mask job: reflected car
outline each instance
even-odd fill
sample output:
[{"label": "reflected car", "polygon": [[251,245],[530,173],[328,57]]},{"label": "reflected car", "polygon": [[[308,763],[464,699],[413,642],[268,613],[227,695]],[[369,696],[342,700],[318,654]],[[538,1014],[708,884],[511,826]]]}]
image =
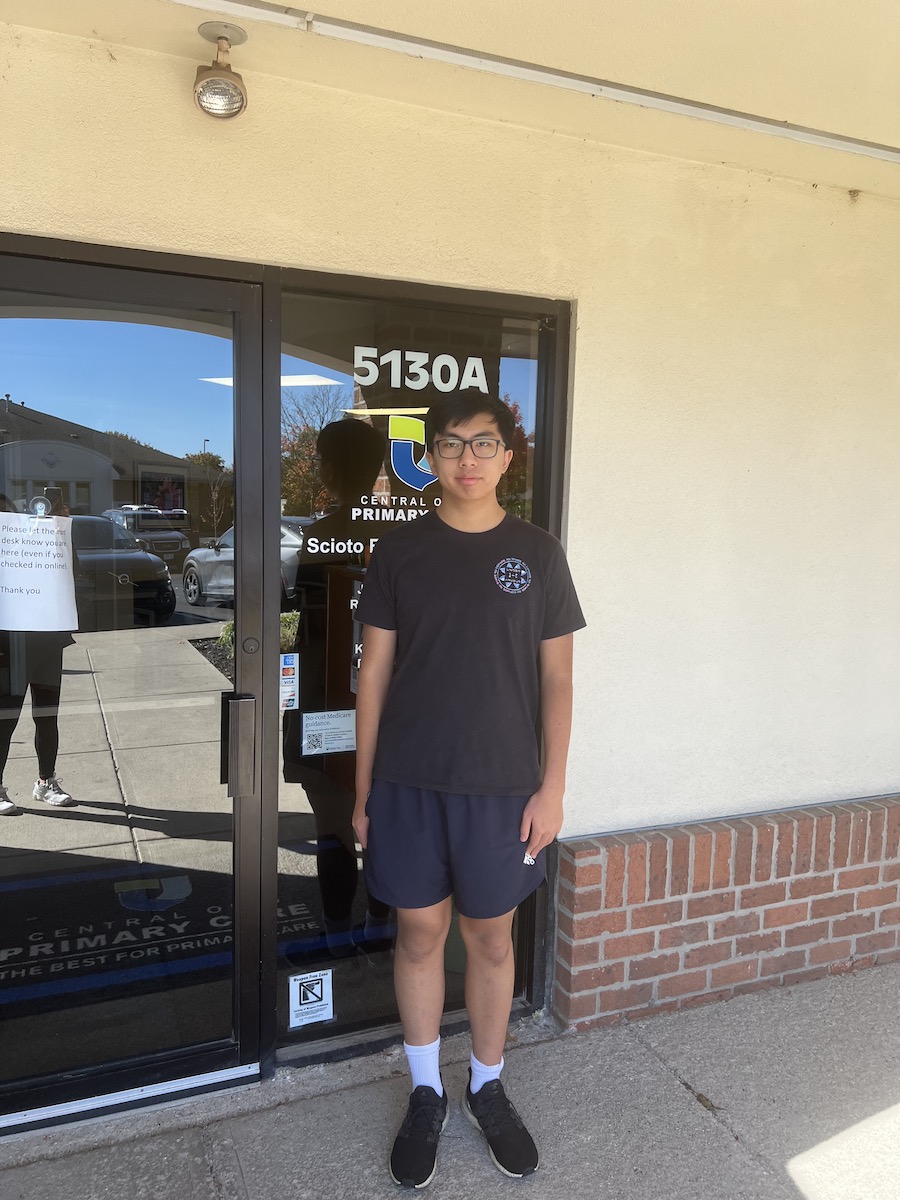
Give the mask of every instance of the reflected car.
[{"label": "reflected car", "polygon": [[182,530],[188,524],[188,514],[183,510],[165,511],[153,506],[124,505],[119,508],[106,510],[100,515],[128,529],[134,534],[145,549],[161,558],[169,565],[171,570],[179,571],[191,547],[191,542]]},{"label": "reflected car", "polygon": [[72,516],[72,535],[75,558],[75,588],[81,628],[107,628],[130,623],[135,612],[151,617],[158,623],[166,622],[175,610],[176,598],[168,568],[161,558],[145,550],[130,531],[104,517]]},{"label": "reflected car", "polygon": [[[185,558],[182,574],[182,586],[185,599],[191,605],[202,605],[208,602],[234,602],[234,554],[235,536],[233,526],[214,545],[193,550]],[[280,548],[282,609],[289,607],[298,597],[298,574],[299,558],[303,543],[304,527],[313,521],[313,517],[282,517],[281,522],[281,544]]]}]

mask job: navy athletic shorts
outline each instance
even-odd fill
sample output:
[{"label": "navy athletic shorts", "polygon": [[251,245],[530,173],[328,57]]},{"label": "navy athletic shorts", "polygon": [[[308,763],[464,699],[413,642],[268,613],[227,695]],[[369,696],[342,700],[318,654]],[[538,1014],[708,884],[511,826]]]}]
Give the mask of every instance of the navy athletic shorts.
[{"label": "navy athletic shorts", "polygon": [[474,919],[494,918],[513,910],[544,881],[546,876],[545,851],[539,852],[533,865],[524,863],[527,845],[519,840],[520,822],[529,796],[468,795],[435,791],[374,780],[365,810],[370,820],[365,867],[366,886],[370,895],[395,908],[422,908],[432,906],[452,895],[461,914]]}]

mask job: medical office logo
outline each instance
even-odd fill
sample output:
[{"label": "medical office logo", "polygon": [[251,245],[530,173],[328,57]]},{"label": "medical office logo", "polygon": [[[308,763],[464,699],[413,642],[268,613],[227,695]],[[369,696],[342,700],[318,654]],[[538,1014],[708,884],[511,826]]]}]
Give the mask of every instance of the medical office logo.
[{"label": "medical office logo", "polygon": [[509,594],[521,594],[530,586],[532,578],[531,570],[524,561],[518,558],[511,557],[500,561],[494,569],[494,580],[501,589]]},{"label": "medical office logo", "polygon": [[431,470],[424,452],[425,438],[425,425],[422,419],[410,416],[394,414],[390,416],[388,426],[388,435],[390,442],[390,461],[392,470],[400,481],[415,491],[422,492],[429,486],[436,482],[436,477]]}]

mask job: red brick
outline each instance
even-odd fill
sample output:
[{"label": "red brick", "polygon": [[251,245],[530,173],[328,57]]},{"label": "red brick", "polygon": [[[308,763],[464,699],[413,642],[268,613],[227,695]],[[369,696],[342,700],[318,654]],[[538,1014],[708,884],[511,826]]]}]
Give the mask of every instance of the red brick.
[{"label": "red brick", "polygon": [[572,913],[576,910],[575,897],[576,893],[574,888],[567,882],[561,879],[558,884],[557,897],[557,901],[558,909]]},{"label": "red brick", "polygon": [[558,913],[557,922],[560,933],[572,941],[592,940],[604,934],[622,932],[626,927],[626,913],[621,910],[617,912],[572,916],[564,912]]},{"label": "red brick", "polygon": [[853,868],[839,872],[837,879],[837,888],[841,890],[851,890],[857,888],[871,886],[879,883],[881,872],[880,867],[875,866]]},{"label": "red brick", "polygon": [[734,963],[712,968],[710,984],[713,989],[723,986],[735,985],[758,977],[759,961],[755,957]]},{"label": "red brick", "polygon": [[707,941],[709,934],[707,922],[695,922],[690,924],[678,925],[661,929],[659,933],[658,944],[661,949],[667,949]]},{"label": "red brick", "polygon": [[880,862],[883,857],[885,828],[886,824],[884,809],[874,806],[870,810],[868,838],[865,857],[868,862]]},{"label": "red brick", "polygon": [[811,915],[813,919],[832,916],[853,911],[855,904],[855,898],[853,894],[846,893],[812,900],[811,907]]},{"label": "red brick", "polygon": [[602,883],[602,867],[600,862],[589,861],[577,863],[567,857],[561,857],[559,865],[559,874],[561,879],[572,885],[573,888],[598,886]]},{"label": "red brick", "polygon": [[591,1032],[606,1028],[620,1027],[624,1022],[621,1013],[607,1016],[589,1018],[585,1020],[568,1022],[568,1028],[576,1033]]},{"label": "red brick", "polygon": [[687,899],[686,914],[688,920],[706,916],[711,916],[733,911],[736,903],[736,894],[732,892],[723,892]]},{"label": "red brick", "polygon": [[882,869],[882,881],[889,882],[900,881],[900,863],[886,863]]},{"label": "red brick", "polygon": [[861,936],[857,938],[854,950],[855,955],[864,955],[893,948],[897,943],[897,936],[896,931],[890,930]]},{"label": "red brick", "polygon": [[821,921],[820,922],[799,926],[785,930],[784,935],[784,943],[786,947],[809,945],[827,938],[829,934],[829,921]]},{"label": "red brick", "polygon": [[748,935],[736,939],[736,956],[741,957],[749,955],[757,955],[763,952],[782,947],[783,938],[780,930],[773,930],[767,932]]},{"label": "red brick", "polygon": [[628,934],[623,936],[607,938],[603,945],[603,954],[605,959],[626,958],[647,953],[654,949],[655,935],[651,932],[637,934]]},{"label": "red brick", "polygon": [[852,825],[852,813],[841,807],[836,807],[834,811],[834,847],[830,862],[820,866],[817,858],[815,865],[816,870],[826,870],[831,866],[839,868],[847,865]]},{"label": "red brick", "polygon": [[732,990],[729,988],[713,992],[707,992],[700,995],[687,997],[683,1001],[681,1005],[682,1009],[688,1009],[722,1001],[730,998],[732,994]]},{"label": "red brick", "polygon": [[809,908],[808,902],[795,902],[764,910],[763,915],[763,923],[765,928],[772,928],[781,926],[799,924],[807,919]]},{"label": "red brick", "polygon": [[677,1011],[681,1006],[680,1000],[672,1000],[661,1004],[656,1002],[652,1007],[626,1011],[624,1015],[627,1021],[630,1022],[641,1020]]},{"label": "red brick", "polygon": [[829,973],[826,965],[825,966],[808,967],[795,972],[785,974],[783,978],[783,986],[790,986],[797,983],[806,982],[822,979],[827,977]]},{"label": "red brick", "polygon": [[567,994],[574,995],[623,982],[625,973],[624,963],[618,962],[588,968],[573,972],[558,963],[555,974],[556,981]]},{"label": "red brick", "polygon": [[566,855],[579,864],[591,861],[599,861],[601,844],[600,840],[588,838],[563,843],[563,850]]},{"label": "red brick", "polygon": [[832,937],[837,938],[857,935],[871,932],[875,927],[876,917],[874,913],[861,913],[834,920],[832,924]]},{"label": "red brick", "polygon": [[664,903],[650,904],[636,907],[630,910],[630,924],[632,929],[641,929],[656,925],[671,925],[681,920],[683,915],[683,900],[672,900]]},{"label": "red brick", "polygon": [[733,846],[734,834],[730,827],[717,823],[709,827],[714,834],[714,844],[712,868],[712,888],[717,889],[729,887],[731,883],[733,859]]},{"label": "red brick", "polygon": [[691,845],[690,837],[682,830],[676,829],[669,834],[672,845],[670,863],[669,896],[684,896],[689,889]]},{"label": "red brick", "polygon": [[691,878],[691,892],[695,894],[709,890],[712,885],[712,870],[713,834],[700,826],[693,838],[693,856]]},{"label": "red brick", "polygon": [[807,813],[802,812],[797,815],[794,855],[793,874],[800,875],[806,873],[811,868],[814,830],[814,818]]},{"label": "red brick", "polygon": [[776,882],[742,889],[740,896],[740,909],[754,908],[783,902],[786,897],[786,884],[782,882]]},{"label": "red brick", "polygon": [[629,845],[626,852],[626,898],[629,905],[641,904],[647,901],[649,848],[646,841],[642,836]]},{"label": "red brick", "polygon": [[765,977],[781,974],[802,968],[807,964],[806,950],[793,950],[774,955],[766,956],[760,960],[760,976]]},{"label": "red brick", "polygon": [[772,874],[775,831],[770,819],[766,817],[755,817],[750,819],[750,823],[755,827],[754,879],[758,884],[770,879]]},{"label": "red brick", "polygon": [[605,883],[604,887],[605,905],[607,909],[613,909],[621,907],[624,902],[625,847],[615,842],[606,845],[604,859]]},{"label": "red brick", "polygon": [[897,899],[897,885],[893,884],[881,887],[866,889],[859,891],[856,898],[856,907],[858,911],[864,909],[881,907],[896,903]]},{"label": "red brick", "polygon": [[852,949],[852,942],[848,939],[841,941],[834,941],[811,947],[809,951],[809,961],[812,966],[832,962],[850,957]]},{"label": "red brick", "polygon": [[668,864],[669,840],[661,834],[655,834],[650,842],[650,854],[648,884],[648,898],[651,901],[665,898],[668,879]]},{"label": "red brick", "polygon": [[[813,858],[811,866],[814,871],[819,872],[827,871],[831,865],[831,845],[834,820],[832,813],[826,809],[816,809]],[[849,818],[847,818],[847,829],[849,837]]]},{"label": "red brick", "polygon": [[835,878],[833,874],[817,876],[808,876],[791,882],[789,894],[791,899],[798,899],[831,893],[835,890]]},{"label": "red brick", "polygon": [[890,860],[897,858],[900,847],[900,802],[894,801],[888,811],[886,824],[884,854],[885,859]]},{"label": "red brick", "polygon": [[783,814],[776,814],[771,818],[775,829],[776,841],[774,856],[774,878],[786,878],[794,873],[793,863],[796,823],[793,817]]},{"label": "red brick", "polygon": [[757,993],[772,988],[777,981],[770,978],[737,984],[732,990],[735,996]]},{"label": "red brick", "polygon": [[621,988],[605,989],[598,993],[599,997],[599,1007],[601,1012],[607,1012],[620,1011],[639,1007],[649,1003],[653,995],[653,984],[647,983]]},{"label": "red brick", "polygon": [[[571,955],[571,965],[576,968],[593,965],[599,962],[600,956],[600,944],[598,940],[572,944]],[[559,945],[563,944],[560,939]]]},{"label": "red brick", "polygon": [[707,986],[707,971],[694,971],[689,973],[685,973],[664,978],[658,983],[658,995],[662,998],[686,995],[690,993],[705,990]]},{"label": "red brick", "polygon": [[753,828],[742,821],[735,821],[734,876],[735,886],[745,886],[751,882],[752,874],[753,846]]},{"label": "red brick", "polygon": [[853,814],[850,845],[848,853],[848,864],[861,863],[865,861],[868,836],[868,820],[869,814],[865,810],[855,809]]},{"label": "red brick", "polygon": [[678,953],[673,952],[642,958],[633,959],[629,962],[628,975],[629,981],[652,978],[678,971],[680,966],[680,961]]},{"label": "red brick", "polygon": [[879,928],[886,926],[891,926],[900,924],[900,905],[883,911],[879,916]]},{"label": "red brick", "polygon": [[851,959],[843,960],[829,964],[828,969],[829,974],[833,976],[842,976],[852,973],[856,968],[856,963]]},{"label": "red brick", "polygon": [[723,919],[714,923],[713,931],[715,939],[728,938],[758,931],[760,926],[760,914],[747,912],[743,914]]},{"label": "red brick", "polygon": [[879,965],[883,964],[900,962],[900,948],[894,950],[890,950],[878,953],[876,957],[876,961]]},{"label": "red brick", "polygon": [[576,997],[569,996],[560,987],[555,987],[553,993],[553,1008],[558,1017],[565,1023],[591,1017],[597,1012],[597,993],[584,993]]},{"label": "red brick", "polygon": [[732,957],[732,942],[724,942],[724,943],[701,945],[684,952],[684,968],[688,970],[725,961]]}]

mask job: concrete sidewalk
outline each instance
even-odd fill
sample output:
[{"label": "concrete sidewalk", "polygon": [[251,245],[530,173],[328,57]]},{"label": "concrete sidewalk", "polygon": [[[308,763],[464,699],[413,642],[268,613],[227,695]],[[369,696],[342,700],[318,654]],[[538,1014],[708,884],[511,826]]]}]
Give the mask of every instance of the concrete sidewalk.
[{"label": "concrete sidewalk", "polygon": [[[438,1176],[427,1193],[436,1200],[503,1196],[561,1200],[584,1197],[632,1200],[892,1200],[900,1199],[900,967],[884,966],[853,975],[749,996],[593,1034],[560,1037],[536,1018],[516,1026],[507,1055],[506,1084],[543,1150],[541,1170],[525,1182],[507,1180],[492,1166],[480,1137],[458,1109],[469,1049],[465,1035],[446,1040],[444,1059],[453,1112],[440,1146]],[[4,1139],[0,1144],[0,1199],[5,1200],[307,1200],[402,1196],[387,1176],[386,1155],[406,1102],[408,1085],[401,1053],[394,1050],[342,1063],[280,1071],[276,1079],[258,1087]]]}]

